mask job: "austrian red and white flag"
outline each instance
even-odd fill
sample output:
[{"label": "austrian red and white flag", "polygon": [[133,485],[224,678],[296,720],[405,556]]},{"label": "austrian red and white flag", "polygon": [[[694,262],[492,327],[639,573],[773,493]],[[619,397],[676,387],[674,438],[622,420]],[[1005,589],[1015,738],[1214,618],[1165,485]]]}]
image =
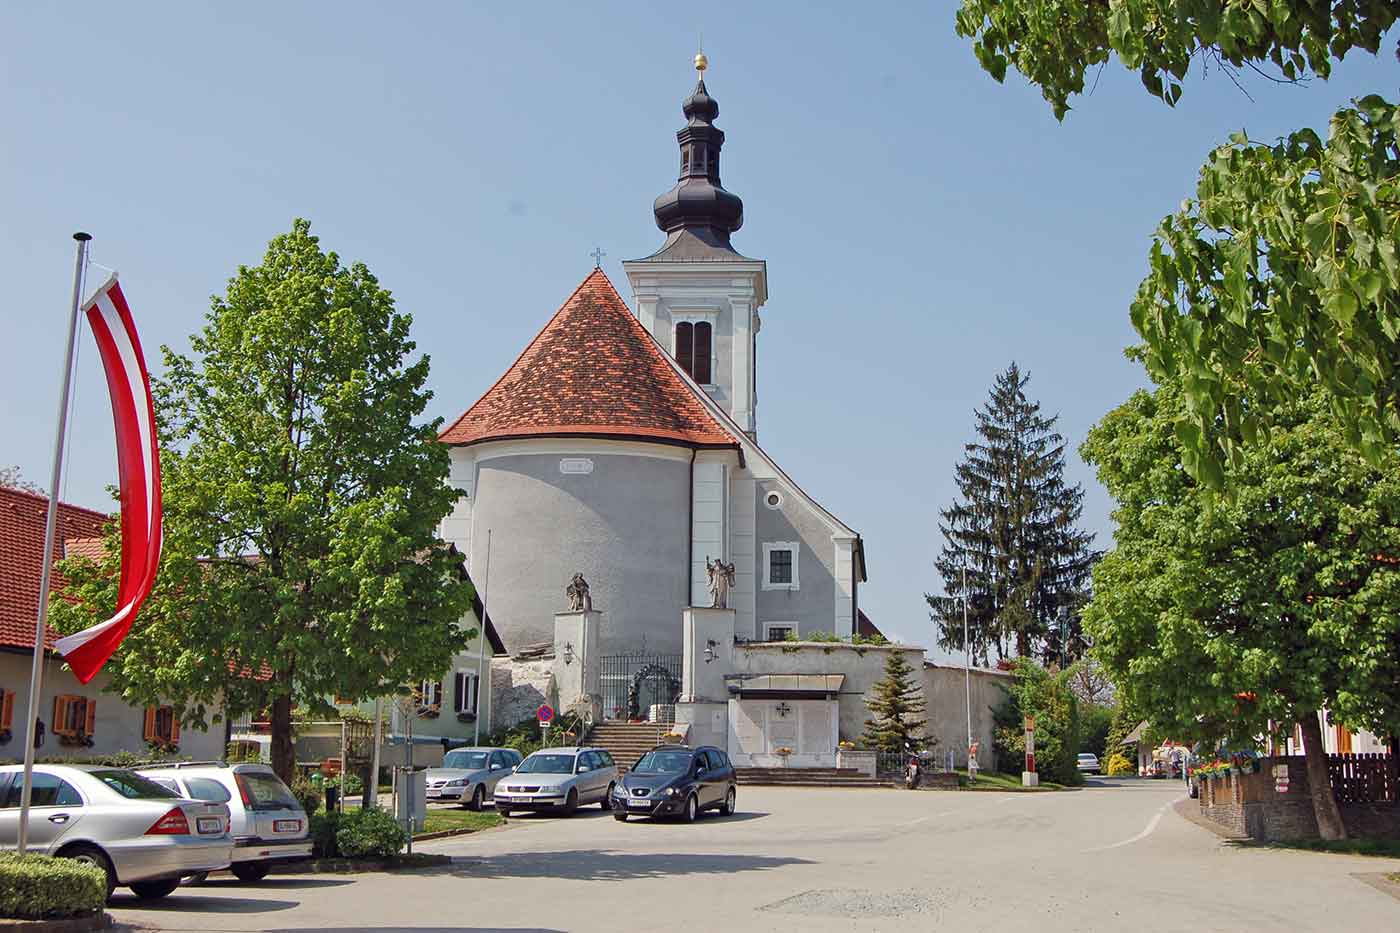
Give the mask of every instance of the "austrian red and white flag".
[{"label": "austrian red and white flag", "polygon": [[161,550],[161,484],[157,433],[147,368],[129,308],[114,274],[82,308],[92,328],[105,369],[114,418],[118,460],[121,522],[121,566],[116,614],[104,622],[58,640],[55,646],[82,683],[91,681],[123,640],[155,581]]}]

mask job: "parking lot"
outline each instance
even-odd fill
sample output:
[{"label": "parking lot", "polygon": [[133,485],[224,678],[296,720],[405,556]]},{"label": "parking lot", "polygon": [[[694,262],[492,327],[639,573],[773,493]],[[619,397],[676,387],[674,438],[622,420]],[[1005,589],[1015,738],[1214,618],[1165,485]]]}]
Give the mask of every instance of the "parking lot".
[{"label": "parking lot", "polygon": [[815,789],[742,788],[738,815],[706,815],[693,825],[616,820],[592,807],[568,819],[531,815],[515,818],[503,829],[422,844],[418,850],[450,854],[453,864],[415,873],[274,877],[255,887],[222,880],[183,889],[152,910],[118,894],[111,912],[122,922],[169,930],[398,929],[435,930],[628,930],[695,929],[774,930],[927,929],[950,922],[960,929],[1087,929],[1182,930],[1392,928],[1400,917],[1400,903],[1355,876],[1400,870],[1396,861],[1233,847],[1171,810],[1183,787],[1172,781],[1103,780],[1082,791],[1034,794]]}]

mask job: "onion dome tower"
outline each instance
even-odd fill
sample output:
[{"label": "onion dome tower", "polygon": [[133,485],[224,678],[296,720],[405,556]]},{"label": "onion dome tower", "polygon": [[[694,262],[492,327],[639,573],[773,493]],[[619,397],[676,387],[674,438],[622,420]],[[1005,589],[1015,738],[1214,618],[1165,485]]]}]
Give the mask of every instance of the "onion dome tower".
[{"label": "onion dome tower", "polygon": [[743,204],[740,198],[722,187],[720,177],[720,155],[726,134],[713,124],[719,113],[719,104],[708,94],[703,77],[709,62],[702,51],[694,57],[698,77],[696,87],[682,103],[682,111],[688,123],[676,134],[680,150],[680,171],[676,185],[654,201],[654,215],[658,227],[668,235],[668,244],[682,231],[688,232],[709,246],[726,250],[732,249],[729,236],[743,225]]}]

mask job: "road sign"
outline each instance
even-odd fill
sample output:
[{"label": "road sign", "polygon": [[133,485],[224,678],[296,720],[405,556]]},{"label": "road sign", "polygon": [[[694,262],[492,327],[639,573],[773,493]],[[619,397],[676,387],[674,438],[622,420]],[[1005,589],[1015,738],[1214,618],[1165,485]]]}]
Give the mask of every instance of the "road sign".
[{"label": "road sign", "polygon": [[553,708],[547,704],[542,704],[537,710],[537,718],[541,724],[547,724],[554,718],[555,712]]}]

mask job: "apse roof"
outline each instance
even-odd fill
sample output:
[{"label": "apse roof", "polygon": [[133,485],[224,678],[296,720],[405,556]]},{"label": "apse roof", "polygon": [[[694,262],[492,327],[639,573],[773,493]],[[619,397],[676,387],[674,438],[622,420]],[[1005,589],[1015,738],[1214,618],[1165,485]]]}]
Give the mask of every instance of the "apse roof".
[{"label": "apse roof", "polygon": [[594,268],[508,370],[475,404],[439,435],[442,442],[458,446],[512,438],[564,436],[636,439],[698,447],[736,447],[737,439],[715,418],[670,364],[658,344],[633,315],[602,269]]}]

